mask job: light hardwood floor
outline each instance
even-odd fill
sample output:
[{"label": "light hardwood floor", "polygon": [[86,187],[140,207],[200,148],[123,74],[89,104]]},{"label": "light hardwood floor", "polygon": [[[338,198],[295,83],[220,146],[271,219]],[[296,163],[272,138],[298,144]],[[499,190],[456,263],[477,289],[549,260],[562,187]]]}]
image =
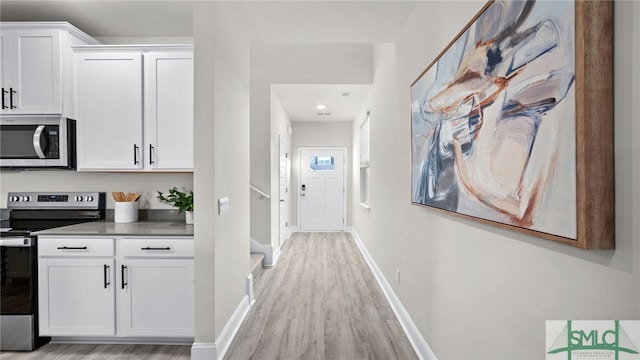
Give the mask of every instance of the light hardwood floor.
[{"label": "light hardwood floor", "polygon": [[191,345],[109,345],[103,344],[99,345],[89,344],[48,344],[32,352],[0,352],[0,360],[114,360],[189,360]]},{"label": "light hardwood floor", "polygon": [[349,233],[335,232],[331,233],[296,233],[286,243],[276,267],[265,269],[255,280],[255,292],[256,302],[238,332],[224,359],[232,360],[261,359],[342,359],[349,360],[372,359],[413,359],[417,358],[374,277]]},{"label": "light hardwood floor", "polygon": [[[264,359],[271,360],[309,359],[313,360],[328,359],[362,360],[367,359],[408,360],[417,358],[374,277],[356,246],[350,233],[296,233],[288,240],[276,267],[266,268],[258,274],[255,280],[255,302],[224,358],[230,360]],[[0,354],[0,360],[166,360],[184,360],[190,358],[190,346],[114,345],[71,345],[49,344],[32,353],[4,352]]]}]

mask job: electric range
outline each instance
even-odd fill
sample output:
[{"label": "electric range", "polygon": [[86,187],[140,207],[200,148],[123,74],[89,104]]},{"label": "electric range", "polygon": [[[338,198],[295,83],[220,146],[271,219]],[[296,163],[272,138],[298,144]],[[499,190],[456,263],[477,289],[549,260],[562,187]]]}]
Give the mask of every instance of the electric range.
[{"label": "electric range", "polygon": [[9,192],[6,206],[10,211],[9,218],[2,219],[0,237],[0,350],[33,350],[47,342],[48,338],[38,336],[37,263],[37,237],[35,232],[53,228],[104,219],[106,210],[106,193],[102,192]]}]

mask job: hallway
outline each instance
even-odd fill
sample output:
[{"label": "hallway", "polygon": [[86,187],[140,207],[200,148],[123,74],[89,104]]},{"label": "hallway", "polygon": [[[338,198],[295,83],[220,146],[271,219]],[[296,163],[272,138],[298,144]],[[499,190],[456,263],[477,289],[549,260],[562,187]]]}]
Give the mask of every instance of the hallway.
[{"label": "hallway", "polygon": [[295,233],[286,243],[277,266],[273,268],[266,268],[255,280],[255,292],[256,302],[251,309],[224,358],[237,360],[248,359],[414,359],[416,356],[375,279],[349,233],[332,232],[328,233]]}]

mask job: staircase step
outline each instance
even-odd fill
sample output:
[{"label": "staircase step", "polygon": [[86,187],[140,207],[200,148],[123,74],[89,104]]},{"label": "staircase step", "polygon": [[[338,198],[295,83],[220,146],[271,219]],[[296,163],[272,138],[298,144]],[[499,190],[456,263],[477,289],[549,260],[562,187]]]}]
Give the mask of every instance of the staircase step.
[{"label": "staircase step", "polygon": [[257,270],[262,268],[262,263],[265,256],[264,254],[260,253],[251,253],[250,256],[250,273],[254,274],[253,273]]}]

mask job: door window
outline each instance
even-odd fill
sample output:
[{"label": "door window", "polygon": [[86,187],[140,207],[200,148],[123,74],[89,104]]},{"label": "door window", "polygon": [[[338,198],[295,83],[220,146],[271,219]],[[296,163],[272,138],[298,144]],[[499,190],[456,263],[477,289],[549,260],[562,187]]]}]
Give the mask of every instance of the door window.
[{"label": "door window", "polygon": [[335,160],[333,156],[310,156],[310,169],[313,171],[335,171]]}]

